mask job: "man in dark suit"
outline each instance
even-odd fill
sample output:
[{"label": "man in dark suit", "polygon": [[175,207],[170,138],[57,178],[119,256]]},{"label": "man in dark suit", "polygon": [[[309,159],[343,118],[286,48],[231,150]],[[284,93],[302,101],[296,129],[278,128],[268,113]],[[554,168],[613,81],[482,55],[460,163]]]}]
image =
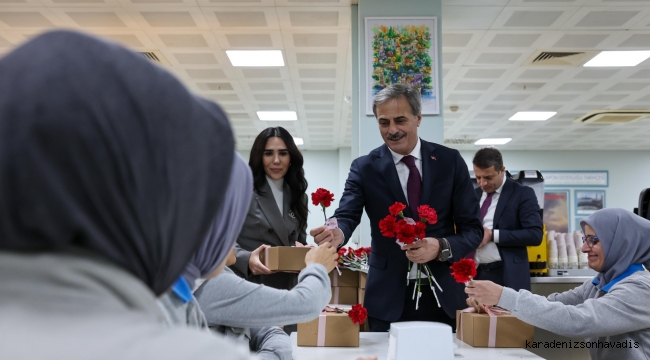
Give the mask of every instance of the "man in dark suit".
[{"label": "man in dark suit", "polygon": [[528,255],[526,247],[540,245],[543,237],[542,228],[542,220],[537,198],[533,189],[522,185],[506,177],[502,156],[498,149],[488,147],[480,150],[474,155],[473,166],[477,181],[480,187],[474,190],[480,199],[480,215],[483,222],[484,232],[483,240],[477,249],[474,257],[479,265],[476,279],[493,281],[498,284],[512,288],[516,290],[523,289],[530,290],[531,285],[530,280]]},{"label": "man in dark suit", "polygon": [[[310,231],[316,242],[330,241],[335,246],[345,245],[361,219],[364,208],[370,220],[372,242],[364,305],[368,309],[370,331],[386,331],[394,321],[439,321],[455,327],[455,311],[465,307],[464,285],[456,283],[450,275],[450,265],[466,255],[480,244],[482,237],[482,228],[478,215],[478,200],[473,191],[467,166],[458,151],[419,139],[417,131],[422,117],[419,90],[403,85],[390,85],[376,95],[373,108],[385,144],[353,161],[339,206],[334,215],[338,219],[339,229],[328,230],[323,226]],[[425,239],[400,248],[395,240],[382,236],[378,223],[389,213],[388,208],[397,201],[408,204],[404,212],[405,216],[417,219],[417,206],[426,204],[435,209],[438,215],[438,223],[427,226]],[[418,309],[413,295],[416,282],[415,266],[408,272],[409,261],[418,264],[427,263],[443,293],[423,277]],[[441,307],[437,305],[432,288],[436,291]]]}]

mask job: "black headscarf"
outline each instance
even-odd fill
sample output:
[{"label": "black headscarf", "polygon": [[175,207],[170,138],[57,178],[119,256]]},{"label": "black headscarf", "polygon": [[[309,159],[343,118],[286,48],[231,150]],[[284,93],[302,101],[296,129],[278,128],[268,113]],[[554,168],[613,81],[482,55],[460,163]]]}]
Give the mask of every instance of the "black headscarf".
[{"label": "black headscarf", "polygon": [[117,45],[75,32],[54,31],[35,38],[0,60],[0,250],[51,251],[72,247],[84,249],[104,256],[141,279],[158,295],[167,290],[178,277],[206,235],[224,196],[234,156],[234,140],[227,118],[217,105],[190,94],[182,84],[166,71],[152,64],[142,56]]}]

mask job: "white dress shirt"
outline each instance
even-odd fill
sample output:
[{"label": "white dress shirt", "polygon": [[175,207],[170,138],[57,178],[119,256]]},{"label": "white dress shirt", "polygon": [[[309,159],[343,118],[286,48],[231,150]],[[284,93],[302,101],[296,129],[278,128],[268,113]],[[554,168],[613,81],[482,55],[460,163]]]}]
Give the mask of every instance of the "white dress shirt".
[{"label": "white dress shirt", "polygon": [[[481,248],[476,250],[475,257],[475,261],[479,264],[486,264],[501,260],[497,245],[499,241],[499,230],[493,230],[493,242],[489,242]],[[507,179],[505,175],[504,175],[502,184],[495,192],[492,197],[492,201],[483,220],[483,226],[489,229],[493,229],[494,223],[494,218],[496,209],[500,195],[503,189],[503,187]],[[487,193],[483,192],[480,201],[481,207],[487,197]]]},{"label": "white dress shirt", "polygon": [[284,179],[282,178],[278,180],[274,180],[268,176],[266,176],[269,185],[281,215],[283,215],[283,191]]},{"label": "white dress shirt", "polygon": [[[404,156],[395,152],[389,147],[396,169],[401,186],[406,199],[408,203],[407,183],[410,171],[407,165],[401,161]],[[418,139],[417,144],[409,155],[413,156],[415,159],[414,163],[418,170],[420,174],[420,180],[422,180],[422,165],[421,146],[421,142],[419,138]],[[410,279],[416,279],[417,275],[416,266],[412,266],[409,276]],[[422,274],[421,278],[426,278],[426,274]]]}]

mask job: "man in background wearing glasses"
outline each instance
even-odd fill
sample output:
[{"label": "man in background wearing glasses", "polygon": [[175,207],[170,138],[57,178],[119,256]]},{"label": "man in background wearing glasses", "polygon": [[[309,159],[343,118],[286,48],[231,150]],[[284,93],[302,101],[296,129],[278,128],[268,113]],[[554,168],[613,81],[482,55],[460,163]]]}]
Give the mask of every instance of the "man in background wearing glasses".
[{"label": "man in background wearing glasses", "polygon": [[526,246],[540,246],[543,237],[541,216],[537,198],[533,189],[522,185],[506,177],[502,156],[499,150],[489,146],[478,151],[473,160],[473,166],[477,182],[479,186],[475,191],[480,200],[480,217],[483,223],[484,231],[484,238],[473,256],[478,265],[476,280],[489,280],[501,285],[518,290],[531,288],[528,257]]}]

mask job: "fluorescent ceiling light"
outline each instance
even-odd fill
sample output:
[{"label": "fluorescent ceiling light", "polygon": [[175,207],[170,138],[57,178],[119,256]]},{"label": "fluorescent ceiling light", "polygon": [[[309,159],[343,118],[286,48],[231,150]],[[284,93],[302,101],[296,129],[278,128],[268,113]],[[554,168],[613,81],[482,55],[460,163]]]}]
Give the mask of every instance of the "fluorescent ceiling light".
[{"label": "fluorescent ceiling light", "polygon": [[293,139],[296,145],[302,145],[304,144],[304,140],[301,138],[297,137],[293,137]]},{"label": "fluorescent ceiling light", "polygon": [[523,111],[525,112],[518,112],[508,119],[511,121],[543,121],[547,120],[553,116],[557,114],[557,112],[529,112]]},{"label": "fluorescent ceiling light", "polygon": [[513,139],[509,138],[483,138],[485,139],[480,139],[473,144],[478,145],[502,145],[507,143],[511,141]]},{"label": "fluorescent ceiling light", "polygon": [[602,51],[592,59],[583,65],[585,67],[624,67],[635,66],[644,61],[650,57],[650,51]]},{"label": "fluorescent ceiling light", "polygon": [[297,121],[297,115],[295,111],[257,111],[257,115],[260,121]]},{"label": "fluorescent ceiling light", "polygon": [[276,67],[285,66],[281,50],[228,50],[226,53],[232,65],[236,67]]}]

